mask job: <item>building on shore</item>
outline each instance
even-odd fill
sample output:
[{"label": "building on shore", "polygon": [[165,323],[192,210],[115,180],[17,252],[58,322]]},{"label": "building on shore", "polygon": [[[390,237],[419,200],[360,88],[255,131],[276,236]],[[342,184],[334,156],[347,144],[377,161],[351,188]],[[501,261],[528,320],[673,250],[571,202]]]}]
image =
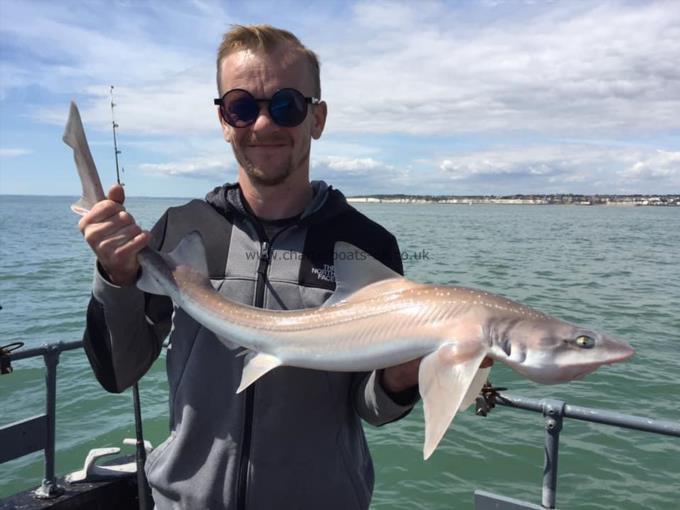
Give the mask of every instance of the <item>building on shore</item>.
[{"label": "building on shore", "polygon": [[526,205],[570,205],[589,206],[596,205],[619,206],[680,206],[680,195],[588,195],[564,194],[530,195],[488,196],[418,195],[392,194],[378,194],[374,195],[351,196],[346,199],[352,203],[386,203],[409,204],[460,204],[464,205],[481,204]]}]

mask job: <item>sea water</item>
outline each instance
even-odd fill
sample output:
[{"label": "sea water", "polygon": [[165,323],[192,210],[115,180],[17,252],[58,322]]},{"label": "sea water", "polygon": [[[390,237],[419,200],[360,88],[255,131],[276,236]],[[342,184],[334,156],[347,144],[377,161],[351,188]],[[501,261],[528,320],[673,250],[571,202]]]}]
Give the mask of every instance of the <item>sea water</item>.
[{"label": "sea water", "polygon": [[[629,362],[604,367],[582,380],[556,386],[535,385],[498,362],[491,373],[494,384],[508,387],[514,395],[558,398],[574,404],[679,422],[680,355],[680,208],[491,205],[361,204],[357,208],[397,235],[407,276],[415,281],[477,287],[501,294],[561,318],[613,334],[629,341],[638,352]],[[420,405],[405,420],[379,428],[365,427],[377,471],[373,509],[473,509],[472,494],[476,488],[540,503],[543,462],[543,420],[541,415],[498,406],[484,419],[469,410],[458,415],[433,456],[426,462],[422,461],[423,423]],[[0,196],[0,346],[20,340],[28,348],[47,343],[81,339],[95,260],[77,230],[77,218],[68,208],[75,198]],[[634,509],[673,508],[680,492],[680,439],[566,419],[561,436],[557,501],[559,508],[598,509]],[[60,357],[57,396],[57,472],[63,474],[80,468],[88,450],[95,447],[120,446],[123,438],[134,436],[131,392],[108,394],[96,383],[82,350],[63,353]],[[0,426],[44,412],[45,398],[44,368],[40,357],[15,362],[13,374],[0,376]],[[164,353],[140,383],[145,438],[157,445],[169,434]],[[0,498],[39,484],[43,473],[41,452],[0,465]],[[127,207],[147,229],[167,207],[185,202],[181,199],[129,198]]]}]

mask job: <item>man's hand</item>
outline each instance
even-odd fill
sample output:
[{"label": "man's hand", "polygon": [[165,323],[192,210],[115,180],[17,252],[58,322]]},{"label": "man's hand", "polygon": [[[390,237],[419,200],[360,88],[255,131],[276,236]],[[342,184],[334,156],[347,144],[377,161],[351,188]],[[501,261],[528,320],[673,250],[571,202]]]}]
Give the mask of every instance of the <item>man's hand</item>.
[{"label": "man's hand", "polygon": [[123,207],[125,196],[123,188],[119,185],[114,185],[110,189],[106,200],[99,202],[79,221],[79,229],[95,254],[101,266],[105,270],[110,281],[119,286],[132,285],[136,280],[139,267],[137,255],[149,242],[151,237],[149,232],[143,230],[136,224],[134,219]]},{"label": "man's hand", "polygon": [[[389,393],[399,393],[418,385],[418,375],[421,358],[384,369],[382,375],[381,384]],[[480,363],[480,368],[487,368],[493,365],[493,359],[487,357]]]}]

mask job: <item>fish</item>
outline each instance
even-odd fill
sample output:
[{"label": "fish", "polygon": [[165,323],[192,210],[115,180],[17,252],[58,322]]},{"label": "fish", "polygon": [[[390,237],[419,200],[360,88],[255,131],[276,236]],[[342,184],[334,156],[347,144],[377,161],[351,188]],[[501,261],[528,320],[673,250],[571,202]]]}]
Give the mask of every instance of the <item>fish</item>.
[{"label": "fish", "polygon": [[73,151],[75,162],[82,188],[81,198],[71,206],[71,210],[80,215],[85,215],[97,203],[106,198],[87,140],[82,121],[77,105],[73,100],[70,104],[69,114],[62,139]]},{"label": "fish", "polygon": [[[425,423],[424,460],[432,455],[457,413],[472,403],[487,379],[490,368],[479,368],[485,356],[506,364],[523,376],[538,383],[555,384],[582,378],[601,366],[626,360],[635,353],[627,342],[609,335],[569,323],[499,295],[474,288],[427,284],[410,281],[351,244],[339,241],[334,248],[335,291],[321,307],[298,310],[266,310],[235,302],[217,292],[209,280],[204,246],[200,234],[192,231],[168,254],[146,247],[138,255],[142,273],[135,285],[145,292],[167,296],[200,324],[214,333],[228,349],[243,349],[237,355],[244,355],[243,372],[237,392],[241,392],[279,365],[321,370],[357,372],[377,370],[419,359],[418,387],[423,403]],[[84,195],[72,208],[81,213],[103,198],[98,175],[89,151],[77,108],[73,102],[63,140],[73,149]]]}]

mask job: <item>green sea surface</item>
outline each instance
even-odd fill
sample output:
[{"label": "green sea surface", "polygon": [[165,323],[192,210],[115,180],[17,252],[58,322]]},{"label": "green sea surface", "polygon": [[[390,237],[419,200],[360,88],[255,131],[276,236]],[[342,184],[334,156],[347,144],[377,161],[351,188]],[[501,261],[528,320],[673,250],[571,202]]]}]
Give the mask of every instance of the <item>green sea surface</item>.
[{"label": "green sea surface", "polygon": [[[542,386],[524,379],[500,363],[495,364],[491,379],[517,395],[535,398],[554,397],[573,404],[680,422],[680,348],[680,209],[558,206],[400,204],[360,204],[357,208],[395,233],[400,244],[407,276],[416,281],[477,287],[501,294],[554,315],[628,340],[638,351],[629,362],[604,367],[582,380],[556,386]],[[475,488],[540,503],[543,466],[543,418],[538,414],[500,407],[483,419],[469,410],[457,416],[433,457],[422,461],[423,423],[420,405],[405,420],[380,428],[365,427],[377,473],[372,509],[472,509]],[[75,198],[0,196],[0,345],[22,340],[28,348],[51,342],[81,340],[95,260],[77,230],[77,218],[68,208]],[[680,439],[570,420],[566,420],[561,436],[557,504],[561,509],[676,509],[680,487]],[[57,472],[62,475],[80,468],[88,451],[95,447],[121,446],[123,438],[134,436],[131,392],[108,394],[96,383],[82,350],[61,355],[57,395]],[[41,357],[14,362],[15,373],[0,376],[0,426],[44,412],[45,400],[44,368]],[[140,383],[145,436],[156,446],[168,436],[167,386],[164,353]],[[0,465],[0,498],[40,484],[42,476],[42,454],[37,453]],[[127,207],[148,229],[167,207],[185,202],[181,199],[129,198]]]}]

